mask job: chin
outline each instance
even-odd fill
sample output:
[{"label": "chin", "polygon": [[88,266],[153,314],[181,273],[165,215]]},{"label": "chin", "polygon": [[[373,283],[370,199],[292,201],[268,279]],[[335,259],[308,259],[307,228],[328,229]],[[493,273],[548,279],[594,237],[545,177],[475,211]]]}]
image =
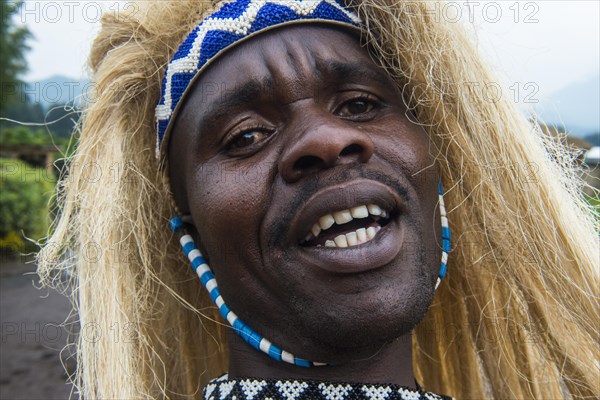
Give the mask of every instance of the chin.
[{"label": "chin", "polygon": [[338,295],[328,298],[314,299],[295,311],[300,326],[296,327],[294,336],[300,334],[311,339],[305,342],[316,344],[321,348],[321,354],[332,356],[343,354],[368,354],[381,348],[381,346],[411,332],[416,325],[423,319],[433,299],[433,287],[423,273],[417,280],[419,284],[403,285],[388,285],[353,295]]}]

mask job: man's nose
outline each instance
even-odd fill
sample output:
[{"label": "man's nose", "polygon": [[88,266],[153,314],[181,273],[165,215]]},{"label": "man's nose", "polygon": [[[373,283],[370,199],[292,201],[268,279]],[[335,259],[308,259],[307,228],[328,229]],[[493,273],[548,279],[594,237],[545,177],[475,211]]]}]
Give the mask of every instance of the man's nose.
[{"label": "man's nose", "polygon": [[[280,164],[280,172],[286,182],[293,183],[305,177],[337,165],[368,162],[374,151],[374,144],[368,134],[347,122],[329,114],[328,118],[322,118],[312,123],[305,124],[299,123],[299,133],[291,138],[289,147],[284,151]],[[311,115],[305,115],[303,121],[310,120]]]}]

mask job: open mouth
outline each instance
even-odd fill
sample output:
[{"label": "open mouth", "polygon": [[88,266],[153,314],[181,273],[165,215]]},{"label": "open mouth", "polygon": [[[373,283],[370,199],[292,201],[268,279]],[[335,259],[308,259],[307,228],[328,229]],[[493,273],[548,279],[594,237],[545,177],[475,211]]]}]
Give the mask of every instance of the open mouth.
[{"label": "open mouth", "polygon": [[341,274],[354,274],[379,269],[390,264],[397,256],[404,245],[404,239],[406,222],[410,217],[409,199],[406,185],[398,184],[399,189],[395,190],[389,185],[370,179],[359,178],[326,186],[308,198],[295,213],[289,224],[289,233],[283,245],[288,254],[294,256],[300,265],[307,269],[315,268],[328,273]]},{"label": "open mouth", "polygon": [[302,246],[309,247],[314,246],[319,247],[323,246],[337,248],[345,248],[358,246],[373,240],[381,229],[389,223],[390,219],[390,212],[375,204],[365,204],[347,209],[341,210],[326,214],[320,217],[312,226],[311,230],[300,244]]}]

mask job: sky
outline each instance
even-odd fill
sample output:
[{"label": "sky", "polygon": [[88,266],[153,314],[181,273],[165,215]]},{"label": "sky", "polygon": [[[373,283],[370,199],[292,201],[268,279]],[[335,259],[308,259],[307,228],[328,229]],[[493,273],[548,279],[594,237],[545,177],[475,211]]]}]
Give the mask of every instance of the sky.
[{"label": "sky", "polygon": [[[521,91],[521,95],[535,92],[535,96],[542,98],[567,86],[598,74],[600,67],[600,2],[596,0],[492,1],[460,1],[449,1],[446,5],[432,6],[432,16],[467,25],[471,35],[492,65],[496,73],[505,85]],[[56,75],[61,75],[78,79],[87,76],[85,62],[93,38],[99,27],[100,14],[103,10],[107,12],[130,9],[136,6],[132,2],[112,0],[92,1],[26,1],[16,21],[26,25],[36,38],[30,43],[32,48],[28,54],[29,70],[24,77],[26,81],[40,80]]]}]

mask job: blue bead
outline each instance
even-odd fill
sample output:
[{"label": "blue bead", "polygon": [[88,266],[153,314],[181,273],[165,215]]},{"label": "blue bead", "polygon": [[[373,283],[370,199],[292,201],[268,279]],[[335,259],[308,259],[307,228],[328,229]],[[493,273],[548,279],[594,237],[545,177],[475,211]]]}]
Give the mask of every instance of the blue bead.
[{"label": "blue bead", "polygon": [[178,232],[182,230],[183,228],[183,223],[180,217],[176,216],[171,219],[169,225],[170,225],[170,229],[174,232]]},{"label": "blue bead", "polygon": [[251,345],[258,350],[260,350],[260,343],[263,337],[256,332],[252,330],[251,331],[252,342]]},{"label": "blue bead", "polygon": [[196,249],[196,246],[194,242],[188,242],[183,246],[183,250],[186,255],[187,256],[192,250]]},{"label": "blue bead", "polygon": [[295,365],[303,367],[311,367],[312,365],[312,363],[306,360],[296,357],[295,356],[294,361]]},{"label": "blue bead", "polygon": [[445,274],[446,274],[447,268],[446,264],[442,263],[441,266],[440,270],[439,275],[440,278],[444,278]]},{"label": "blue bead", "polygon": [[202,285],[206,287],[207,282],[214,278],[214,276],[211,271],[206,271],[200,276],[200,280],[202,284]]},{"label": "blue bead", "polygon": [[252,347],[258,350],[260,350],[257,343],[253,340],[253,336],[252,335],[253,333],[249,326],[245,324],[242,325],[242,329],[241,331],[237,331],[242,337],[242,339]]},{"label": "blue bead", "polygon": [[232,326],[236,332],[237,333],[241,335],[243,337],[242,333],[244,329],[245,325],[242,321],[238,318],[234,323]]},{"label": "blue bead", "polygon": [[442,227],[442,238],[450,240],[451,238],[450,234],[450,230],[449,227]]},{"label": "blue bead", "polygon": [[238,328],[237,333],[241,335],[247,343],[248,342],[249,342],[250,333],[246,324],[238,318],[238,319],[234,325],[237,325],[239,329]]},{"label": "blue bead", "polygon": [[[169,126],[170,118],[162,120],[159,120],[156,125],[158,133],[159,141],[162,142],[166,131],[168,126]],[[163,92],[162,97],[163,98],[162,102],[164,102],[164,94]]]},{"label": "blue bead", "polygon": [[215,303],[216,303],[217,298],[220,296],[220,291],[218,287],[216,287],[212,289],[212,290],[209,294],[214,304]]},{"label": "blue bead", "polygon": [[251,337],[248,331],[247,326],[243,326],[242,330],[236,332],[240,335],[244,341],[252,347]]},{"label": "blue bead", "polygon": [[446,239],[443,239],[442,244],[442,248],[444,252],[449,253],[451,249],[450,240]]},{"label": "blue bead", "polygon": [[[229,308],[224,302],[219,309],[220,314],[224,317],[223,318],[227,319],[227,316],[231,310]],[[241,322],[238,317],[237,321],[235,322],[240,321],[241,324]]]},{"label": "blue bead", "polygon": [[195,271],[198,267],[206,262],[203,257],[199,256],[199,257],[194,258],[191,263]]},{"label": "blue bead", "polygon": [[246,324],[245,328],[245,332],[247,337],[247,342],[254,348],[258,350],[260,350],[260,342],[262,338],[248,326]]}]

